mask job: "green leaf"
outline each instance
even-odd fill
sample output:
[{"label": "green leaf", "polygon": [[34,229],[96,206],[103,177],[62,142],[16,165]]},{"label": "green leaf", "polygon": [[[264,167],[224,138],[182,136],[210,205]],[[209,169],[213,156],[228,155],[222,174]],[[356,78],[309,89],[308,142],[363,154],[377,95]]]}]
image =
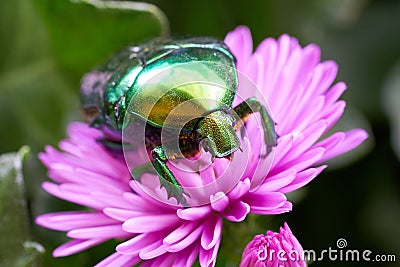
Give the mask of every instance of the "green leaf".
[{"label": "green leaf", "polygon": [[18,153],[11,153],[0,156],[0,244],[0,266],[38,266],[40,258],[40,254],[44,253],[44,249],[40,244],[29,241],[28,215],[24,193],[24,185],[22,173],[22,162],[27,156],[29,151],[29,147],[22,147]]},{"label": "green leaf", "polygon": [[48,143],[55,144],[64,133],[66,120],[78,116],[79,109],[77,95],[68,90],[67,82],[60,73],[59,69],[50,53],[45,30],[33,7],[33,3],[29,1],[18,0],[14,1],[0,1],[0,21],[9,27],[0,27],[0,55],[2,59],[0,63],[0,125],[7,125],[0,133],[0,152],[12,151],[20,147],[24,144],[29,144],[34,152],[42,149],[44,144]]},{"label": "green leaf", "polygon": [[55,1],[51,0],[35,0],[36,5],[45,19],[46,25],[49,30],[50,40],[55,53],[54,56],[71,75],[76,79],[80,78],[83,74],[102,62],[113,53],[125,46],[135,43],[141,42],[146,39],[164,34],[168,34],[169,28],[168,23],[163,14],[159,9],[150,4],[125,1],[111,1],[89,0],[74,1],[62,0]]}]

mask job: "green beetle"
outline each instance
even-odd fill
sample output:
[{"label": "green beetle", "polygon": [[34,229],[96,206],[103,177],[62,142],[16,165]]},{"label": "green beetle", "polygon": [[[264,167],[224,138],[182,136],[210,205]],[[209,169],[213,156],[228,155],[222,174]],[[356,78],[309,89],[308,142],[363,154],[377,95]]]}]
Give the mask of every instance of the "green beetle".
[{"label": "green beetle", "polygon": [[[215,158],[229,157],[241,147],[237,132],[252,112],[260,112],[267,153],[276,145],[277,137],[273,122],[265,107],[254,97],[250,98],[233,108],[233,103],[238,87],[238,76],[235,65],[235,59],[227,47],[222,41],[209,37],[191,37],[165,40],[156,39],[138,46],[132,46],[122,50],[97,69],[82,78],[81,91],[81,104],[88,122],[104,131],[106,137],[103,141],[107,148],[112,148],[116,144],[121,147],[121,133],[128,125],[132,126],[139,121],[145,122],[145,146],[160,180],[160,184],[166,188],[169,198],[174,197],[180,203],[187,205],[182,187],[166,164],[167,160],[175,160],[181,157],[192,158],[200,154],[200,145]],[[178,147],[166,150],[161,138],[162,132],[173,132],[178,130],[179,134],[177,138]],[[126,113],[130,115],[127,121]]]}]

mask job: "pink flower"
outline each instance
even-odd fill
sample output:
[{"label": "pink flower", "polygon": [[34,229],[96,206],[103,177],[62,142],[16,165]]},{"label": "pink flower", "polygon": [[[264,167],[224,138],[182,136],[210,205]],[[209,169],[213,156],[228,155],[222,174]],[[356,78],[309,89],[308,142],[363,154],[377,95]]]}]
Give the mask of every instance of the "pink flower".
[{"label": "pink flower", "polygon": [[306,267],[306,263],[304,259],[304,252],[302,247],[296,238],[292,233],[288,225],[285,223],[283,229],[281,226],[279,233],[276,233],[268,230],[266,235],[261,234],[254,237],[254,238],[246,247],[242,255],[242,260],[239,267],[271,267],[275,266],[290,267]]},{"label": "pink flower", "polygon": [[[362,129],[336,133],[320,141],[322,137],[341,116],[346,102],[338,99],[347,86],[341,82],[332,85],[337,73],[337,66],[333,61],[320,62],[320,49],[312,44],[302,48],[295,39],[285,35],[276,40],[270,38],[263,41],[253,53],[251,33],[246,27],[239,27],[227,35],[225,41],[237,59],[237,67],[241,74],[238,96],[246,98],[256,93],[245,86],[243,77],[248,76],[268,100],[279,138],[277,145],[268,157],[259,157],[264,145],[256,119],[253,115],[246,124],[247,137],[241,139],[242,152],[236,151],[232,162],[226,159],[216,159],[213,164],[199,171],[187,172],[189,166],[177,163],[169,163],[171,170],[190,195],[189,203],[191,207],[185,209],[176,205],[175,199],[168,199],[164,188],[160,189],[157,175],[145,174],[141,177],[142,184],[132,179],[124,160],[109,153],[97,140],[104,134],[82,123],[72,123],[69,128],[69,139],[60,143],[61,153],[50,147],[38,156],[49,169],[49,175],[54,182],[45,182],[42,187],[51,194],[62,199],[88,207],[90,211],[75,211],[51,213],[39,216],[36,221],[41,226],[65,232],[72,240],[58,247],[52,254],[57,257],[73,254],[114,238],[126,240],[118,245],[115,252],[96,266],[130,266],[143,261],[142,266],[191,266],[198,257],[201,266],[214,266],[220,243],[223,219],[238,222],[243,221],[249,213],[264,214],[277,214],[290,211],[293,205],[286,199],[285,194],[304,186],[319,174],[326,166],[317,166],[324,161],[355,148],[368,136]],[[238,97],[234,103],[242,101]]]}]

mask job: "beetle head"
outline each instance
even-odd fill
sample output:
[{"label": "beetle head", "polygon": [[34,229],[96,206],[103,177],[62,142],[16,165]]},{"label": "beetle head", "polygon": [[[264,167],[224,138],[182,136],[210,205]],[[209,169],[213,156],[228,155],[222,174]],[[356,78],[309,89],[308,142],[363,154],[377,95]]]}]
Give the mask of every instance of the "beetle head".
[{"label": "beetle head", "polygon": [[233,121],[232,116],[222,111],[216,111],[209,114],[200,121],[198,130],[203,138],[202,144],[204,149],[212,154],[213,159],[214,157],[220,158],[228,156],[240,148],[240,142],[233,127]]}]

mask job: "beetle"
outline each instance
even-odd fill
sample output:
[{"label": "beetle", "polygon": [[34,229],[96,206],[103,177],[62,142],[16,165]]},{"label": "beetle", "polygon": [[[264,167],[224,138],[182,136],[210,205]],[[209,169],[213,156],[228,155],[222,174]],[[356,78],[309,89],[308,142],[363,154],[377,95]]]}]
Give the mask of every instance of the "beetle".
[{"label": "beetle", "polygon": [[[253,112],[260,113],[267,154],[276,146],[277,136],[274,123],[266,108],[254,97],[249,98],[233,108],[233,101],[238,89],[238,76],[233,55],[222,41],[209,37],[184,37],[167,39],[155,39],[140,45],[127,47],[112,57],[107,62],[83,77],[81,84],[81,105],[86,119],[92,126],[102,129],[106,133],[103,144],[109,148],[116,144],[121,146],[121,134],[128,124],[143,121],[146,126],[144,137],[146,149],[151,158],[151,162],[158,175],[161,186],[165,187],[169,198],[173,197],[181,204],[187,205],[182,187],[166,164],[168,160],[177,160],[181,157],[191,158],[200,155],[200,146],[214,158],[230,157],[241,147],[237,132]],[[162,70],[175,67],[179,70],[192,69],[203,82],[189,83],[171,88],[162,87],[164,82],[168,84],[171,77],[167,75],[161,76]],[[178,148],[166,151],[161,139],[161,132],[179,129]],[[159,85],[146,86],[150,75],[163,77]],[[190,105],[171,115],[176,107],[188,101]],[[209,77],[217,77],[218,85],[213,81],[208,83]],[[134,120],[126,120],[126,114],[130,115]],[[184,70],[179,77],[185,77]],[[210,101],[198,101],[198,99],[207,99]]]}]

